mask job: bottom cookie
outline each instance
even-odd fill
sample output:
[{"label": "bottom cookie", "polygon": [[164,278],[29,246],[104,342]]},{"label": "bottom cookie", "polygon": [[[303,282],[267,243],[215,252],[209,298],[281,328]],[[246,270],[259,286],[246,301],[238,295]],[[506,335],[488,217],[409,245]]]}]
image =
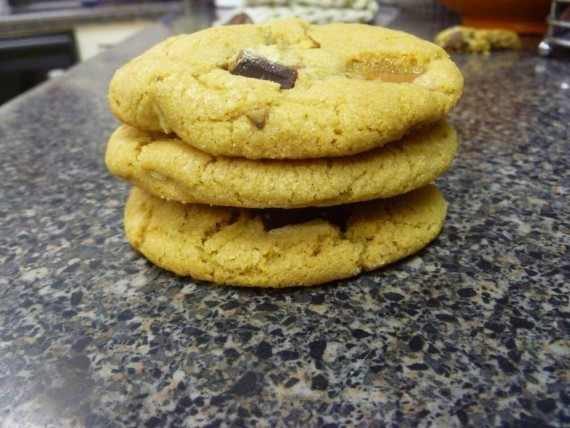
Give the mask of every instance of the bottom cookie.
[{"label": "bottom cookie", "polygon": [[155,264],[177,274],[226,285],[269,287],[308,286],[353,276],[364,270],[369,271],[415,253],[435,238],[441,230],[445,218],[447,205],[440,191],[433,184],[393,198],[327,208],[279,209],[244,209],[180,203],[162,200],[138,188],[132,190],[125,208],[125,227],[127,238],[133,247]]}]

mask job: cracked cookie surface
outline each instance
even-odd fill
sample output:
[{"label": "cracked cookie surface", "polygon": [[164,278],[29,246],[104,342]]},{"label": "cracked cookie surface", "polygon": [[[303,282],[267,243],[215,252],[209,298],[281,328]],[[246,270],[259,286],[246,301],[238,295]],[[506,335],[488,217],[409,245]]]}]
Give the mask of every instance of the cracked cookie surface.
[{"label": "cracked cookie surface", "polygon": [[[121,121],[142,130],[174,133],[183,141],[209,154],[252,158],[295,159],[350,155],[368,150],[399,139],[419,126],[440,120],[455,105],[463,90],[463,76],[444,50],[433,44],[402,32],[360,24],[308,25],[297,19],[287,19],[266,24],[214,27],[192,34],[170,38],[128,63],[116,72],[111,82],[109,96],[111,108]],[[238,59],[244,51],[271,64],[295,70],[293,86],[284,90],[279,82],[232,73]]]},{"label": "cracked cookie surface", "polygon": [[447,205],[440,191],[433,184],[396,197],[343,206],[341,215],[334,208],[323,208],[315,215],[314,210],[307,221],[303,221],[304,210],[280,210],[280,215],[291,216],[291,224],[287,224],[287,218],[269,227],[266,217],[276,213],[267,214],[266,210],[227,208],[196,204],[184,204],[162,200],[138,188],[132,190],[125,208],[125,227],[127,237],[132,246],[153,263],[177,274],[228,285],[269,287],[310,286],[353,276],[364,270],[369,271],[403,258],[420,250],[439,234],[445,218]]},{"label": "cracked cookie surface", "polygon": [[124,125],[117,129],[110,139],[106,154],[106,163],[112,173],[157,196],[174,201],[249,208],[327,206],[395,196],[430,183],[450,166],[456,151],[456,134],[452,126],[443,120],[436,125],[423,129],[385,146],[360,154],[338,158],[298,160],[253,160],[242,158],[209,155],[184,143],[175,137],[140,130]]}]

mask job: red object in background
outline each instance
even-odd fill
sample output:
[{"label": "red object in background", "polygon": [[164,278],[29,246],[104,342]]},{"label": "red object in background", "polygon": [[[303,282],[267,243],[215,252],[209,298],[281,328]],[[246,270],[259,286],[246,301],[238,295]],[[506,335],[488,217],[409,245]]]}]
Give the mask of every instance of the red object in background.
[{"label": "red object in background", "polygon": [[547,29],[547,23],[546,19],[549,13],[551,2],[550,0],[440,0],[441,3],[451,10],[460,14],[464,25],[480,28],[499,28],[512,30],[524,34],[544,34]]}]

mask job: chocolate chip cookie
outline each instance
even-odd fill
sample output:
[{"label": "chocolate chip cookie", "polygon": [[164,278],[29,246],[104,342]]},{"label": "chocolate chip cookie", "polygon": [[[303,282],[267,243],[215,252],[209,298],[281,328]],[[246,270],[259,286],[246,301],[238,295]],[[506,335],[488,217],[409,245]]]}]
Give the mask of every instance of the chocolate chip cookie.
[{"label": "chocolate chip cookie", "polygon": [[447,50],[453,52],[478,53],[489,54],[491,50],[510,49],[519,49],[521,46],[521,41],[517,33],[513,31],[502,29],[481,29],[463,26],[454,26],[439,33],[435,39],[435,43]]},{"label": "chocolate chip cookie", "polygon": [[127,126],[122,126],[114,133],[109,142],[106,155],[106,163],[112,173],[159,197],[180,202],[254,208],[280,207],[287,208],[310,206],[329,206],[398,195],[430,183],[450,166],[456,151],[456,132],[445,120],[436,124],[413,133],[398,141],[364,153],[344,157],[298,160],[252,160],[244,158],[215,156],[200,151],[172,136],[140,130]]},{"label": "chocolate chip cookie", "polygon": [[253,159],[299,159],[346,156],[373,149],[399,139],[422,125],[439,121],[455,105],[463,90],[462,75],[443,49],[406,33],[362,24],[309,25],[297,19],[286,19],[263,24],[214,27],[192,34],[170,38],[133,60],[117,71],[111,82],[109,97],[111,108],[121,121],[141,130],[174,133],[184,142],[214,156],[238,156]]},{"label": "chocolate chip cookie", "polygon": [[262,210],[219,207],[166,201],[137,188],[132,190],[125,209],[125,227],[127,237],[132,246],[155,264],[177,274],[228,285],[269,287],[308,286],[348,277],[383,266],[417,252],[437,236],[445,219],[447,204],[438,189],[431,185],[397,197],[329,208],[307,208],[295,210]]}]

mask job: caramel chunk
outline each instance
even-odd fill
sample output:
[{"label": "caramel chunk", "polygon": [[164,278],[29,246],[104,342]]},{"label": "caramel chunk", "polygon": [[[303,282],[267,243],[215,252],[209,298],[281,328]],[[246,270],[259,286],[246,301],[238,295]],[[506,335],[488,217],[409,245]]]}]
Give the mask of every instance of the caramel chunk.
[{"label": "caramel chunk", "polygon": [[263,129],[266,121],[269,114],[269,107],[265,106],[264,107],[260,107],[250,110],[245,113],[246,117],[248,117],[258,129]]},{"label": "caramel chunk", "polygon": [[387,82],[398,83],[409,83],[413,82],[413,81],[422,74],[416,73],[381,73],[376,76],[374,80],[379,80]]},{"label": "caramel chunk", "polygon": [[281,89],[288,89],[293,88],[297,77],[297,71],[294,69],[275,62],[270,61],[247,50],[240,51],[240,53],[234,65],[230,69],[231,74],[252,78],[272,81],[280,84]]},{"label": "caramel chunk", "polygon": [[376,80],[393,83],[410,83],[423,74],[426,70],[420,65],[416,64],[412,65],[410,60],[403,59],[386,56],[367,53],[362,53],[355,57],[348,63],[347,70],[347,76],[354,79],[358,79],[374,81]]}]

